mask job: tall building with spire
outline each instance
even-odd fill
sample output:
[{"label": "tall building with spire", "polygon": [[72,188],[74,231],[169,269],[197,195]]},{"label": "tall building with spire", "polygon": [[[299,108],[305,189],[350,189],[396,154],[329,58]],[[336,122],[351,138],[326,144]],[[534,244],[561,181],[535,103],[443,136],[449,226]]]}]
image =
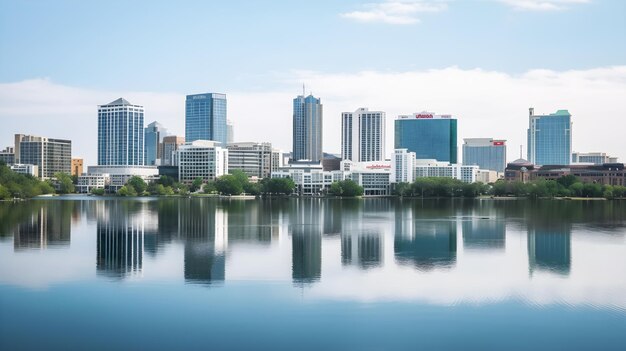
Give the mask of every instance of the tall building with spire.
[{"label": "tall building with spire", "polygon": [[110,103],[98,106],[98,165],[144,165],[144,110],[143,106],[135,105],[122,98],[120,98]]},{"label": "tall building with spire", "polygon": [[321,162],[323,155],[322,141],[323,121],[323,114],[321,100],[311,95],[308,96],[300,95],[293,100],[293,144],[292,161],[308,160],[314,162]]}]

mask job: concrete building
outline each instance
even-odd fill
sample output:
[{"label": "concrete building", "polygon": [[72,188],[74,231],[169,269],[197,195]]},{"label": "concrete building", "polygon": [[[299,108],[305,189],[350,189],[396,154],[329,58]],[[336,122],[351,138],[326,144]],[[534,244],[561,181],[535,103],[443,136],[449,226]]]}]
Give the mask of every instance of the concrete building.
[{"label": "concrete building", "polygon": [[615,163],[598,165],[588,164],[554,165],[536,166],[528,162],[524,164],[520,160],[508,164],[505,173],[505,180],[510,181],[520,181],[525,182],[540,179],[555,180],[568,175],[572,175],[578,178],[582,183],[595,183],[614,186],[626,186],[626,171],[623,163]]},{"label": "concrete building", "polygon": [[285,158],[284,153],[282,150],[273,148],[272,151],[271,168],[271,172],[269,173],[273,172],[278,171],[278,169],[284,166],[284,160]]},{"label": "concrete building", "polygon": [[414,181],[415,177],[415,168],[416,156],[414,152],[407,151],[409,149],[395,149],[392,154],[391,161],[391,173],[392,175],[390,181],[393,183],[409,183]]},{"label": "concrete building", "polygon": [[466,183],[473,183],[477,181],[477,176],[479,168],[478,166],[469,166],[456,164],[452,164],[445,162],[440,162],[436,160],[418,159],[415,163],[415,178],[426,177],[442,177],[458,179]]},{"label": "concrete building", "polygon": [[0,151],[0,161],[3,162],[8,165],[11,165],[15,163],[15,156],[14,147],[6,147],[4,150]]},{"label": "concrete building", "polygon": [[205,93],[203,94],[187,95],[186,99],[185,120],[185,138],[186,142],[192,142],[198,140],[210,140],[215,141],[225,146],[227,143],[227,102],[225,94],[213,93]]},{"label": "concrete building", "polygon": [[15,134],[15,164],[25,164],[36,165],[38,172],[37,176],[42,179],[48,179],[53,178],[56,173],[61,172],[71,174],[71,140],[56,139],[29,135]]},{"label": "concrete building", "polygon": [[295,193],[298,195],[312,196],[324,194],[330,187],[333,182],[344,180],[344,171],[323,171],[321,163],[311,162],[292,162],[276,171],[271,174],[271,178],[291,178],[296,185]]},{"label": "concrete building", "polygon": [[409,115],[400,115],[395,121],[395,134],[394,141],[395,149],[405,149],[416,154],[416,159],[432,159],[453,164],[457,164],[457,120],[450,115],[437,115],[432,112],[422,112]]},{"label": "concrete building", "polygon": [[117,192],[121,187],[125,185],[130,178],[134,176],[138,176],[148,183],[159,179],[158,170],[156,166],[146,166],[142,165],[138,166],[131,166],[113,165],[105,166],[100,165],[96,166],[88,166],[88,171],[86,176],[90,176],[97,177],[103,175],[108,175],[110,179],[108,186],[104,189],[110,192]]},{"label": "concrete building", "polygon": [[360,108],[353,112],[342,112],[342,119],[341,156],[342,160],[350,160],[356,162],[381,161],[385,159],[385,145],[386,125],[385,112],[379,111],[370,111],[366,108]]},{"label": "concrete building", "polygon": [[227,120],[227,143],[229,144],[234,143],[234,128],[233,124],[231,120]]},{"label": "concrete building", "polygon": [[567,110],[559,110],[555,113],[547,115],[534,115],[534,108],[529,108],[529,127],[527,131],[528,153],[528,161],[537,165],[568,165],[571,161],[572,128],[571,115]]},{"label": "concrete building", "polygon": [[466,138],[462,147],[463,155],[463,165],[476,165],[483,170],[491,170],[503,173],[506,166],[506,140],[499,140],[491,138]]},{"label": "concrete building", "polygon": [[135,105],[122,98],[120,98],[110,103],[98,106],[98,165],[105,166],[111,165],[128,166],[137,166],[144,165],[144,110],[143,106]]},{"label": "concrete building", "polygon": [[176,153],[177,155],[179,177],[179,181],[187,184],[192,183],[197,177],[201,178],[205,181],[213,180],[220,176],[228,173],[228,149],[221,147],[221,142],[206,140],[196,140],[181,145]]},{"label": "concrete building", "polygon": [[244,172],[250,177],[265,178],[270,176],[272,169],[272,147],[271,143],[247,142],[240,142],[236,143],[228,144],[228,170],[229,174],[233,170],[240,170]]},{"label": "concrete building", "polygon": [[39,176],[38,167],[37,165],[27,164],[15,164],[15,163],[9,166],[12,171],[19,174],[29,175],[34,177],[38,177]]},{"label": "concrete building", "polygon": [[86,173],[82,174],[78,177],[78,182],[75,190],[79,193],[90,193],[94,189],[106,189],[110,187],[111,181],[111,176],[108,174],[102,174],[94,173],[90,174]]},{"label": "concrete building", "polygon": [[84,173],[83,172],[83,159],[81,158],[72,158],[71,161],[71,175],[74,176],[79,176]]},{"label": "concrete building", "polygon": [[165,166],[173,166],[177,165],[175,153],[181,145],[185,144],[185,138],[178,136],[165,136],[163,138],[162,155],[161,164]]},{"label": "concrete building", "polygon": [[145,144],[144,148],[145,152],[145,164],[153,166],[155,165],[159,165],[162,163],[163,153],[163,139],[167,134],[167,130],[158,122],[154,121],[147,126],[144,131],[144,138]]},{"label": "concrete building", "polygon": [[587,163],[599,165],[607,163],[618,163],[618,157],[612,157],[603,152],[593,152],[587,153],[573,152],[572,155],[572,163]]},{"label": "concrete building", "polygon": [[323,106],[320,99],[316,98],[312,95],[306,96],[302,95],[297,97],[293,100],[293,142],[292,161],[297,161],[306,160],[316,162],[321,162],[323,155],[322,141],[323,127]]},{"label": "concrete building", "polygon": [[344,178],[352,180],[364,188],[364,196],[383,196],[390,195],[391,191],[390,185],[392,176],[392,168],[391,161],[379,161],[357,162],[347,160],[341,161],[341,169],[344,173]]},{"label": "concrete building", "polygon": [[504,178],[504,172],[500,173],[492,170],[488,170],[478,169],[478,171],[476,175],[476,181],[481,183],[488,184],[493,183],[500,179]]}]

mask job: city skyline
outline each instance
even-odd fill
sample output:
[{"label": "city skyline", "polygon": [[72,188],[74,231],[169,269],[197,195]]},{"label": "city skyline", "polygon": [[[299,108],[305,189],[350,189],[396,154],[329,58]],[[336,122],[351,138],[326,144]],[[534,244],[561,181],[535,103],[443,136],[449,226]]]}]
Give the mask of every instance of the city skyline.
[{"label": "city skyline", "polygon": [[[574,127],[573,144],[574,152],[604,152],[625,160],[624,145],[618,130],[625,125],[619,117],[626,108],[626,49],[617,43],[626,26],[619,16],[626,8],[626,3],[614,1],[491,1],[480,2],[438,1],[428,12],[413,3],[403,9],[394,8],[392,1],[367,2],[353,1],[320,3],[305,14],[292,11],[280,0],[264,5],[245,3],[249,9],[258,9],[253,22],[235,25],[224,21],[232,13],[241,14],[242,1],[223,4],[223,15],[214,22],[164,21],[184,8],[170,4],[150,4],[151,12],[138,21],[126,21],[128,14],[111,16],[112,26],[95,26],[98,18],[114,11],[115,6],[60,2],[54,5],[0,2],[0,14],[5,30],[0,31],[0,48],[5,54],[0,57],[0,120],[10,126],[0,130],[0,149],[8,145],[16,132],[73,140],[75,156],[82,156],[87,164],[95,164],[96,150],[89,142],[95,137],[97,125],[91,118],[97,105],[121,96],[146,107],[145,121],[158,121],[176,135],[184,136],[184,96],[195,92],[218,91],[229,95],[228,115],[237,130],[235,141],[269,142],[286,151],[291,150],[291,115],[291,100],[305,83],[308,91],[325,101],[324,152],[340,153],[341,112],[363,107],[387,112],[387,130],[392,130],[396,115],[424,110],[445,111],[459,118],[459,139],[495,136],[509,140],[508,162],[517,158],[519,144],[526,148],[527,108],[533,107],[541,114],[567,108],[574,116]],[[179,38],[212,33],[218,28],[222,34],[213,47],[187,46],[194,40],[184,41]],[[103,55],[93,38],[116,40],[128,56]],[[303,33],[289,29],[302,22],[303,16],[317,16],[321,24]],[[313,31],[308,42],[323,49],[302,56],[296,43]],[[72,17],[67,26],[51,27],[46,36],[37,31],[69,13]],[[202,13],[206,4],[194,3],[184,15],[194,17]],[[365,56],[353,56],[355,49],[368,45],[379,48]],[[125,7],[139,11],[147,5],[138,1]],[[388,136],[386,148],[388,155],[394,141]],[[255,59],[243,53],[253,47]],[[223,48],[219,56],[211,53],[215,47]],[[586,43],[583,51],[579,45],[581,38]]]}]

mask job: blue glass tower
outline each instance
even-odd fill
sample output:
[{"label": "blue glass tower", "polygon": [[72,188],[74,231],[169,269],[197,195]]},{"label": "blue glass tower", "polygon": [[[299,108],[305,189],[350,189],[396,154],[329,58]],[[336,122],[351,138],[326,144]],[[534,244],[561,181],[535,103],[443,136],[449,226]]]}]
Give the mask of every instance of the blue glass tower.
[{"label": "blue glass tower", "polygon": [[122,98],[120,98],[108,104],[98,106],[98,165],[144,165],[144,108],[138,105],[134,105]]},{"label": "blue glass tower", "polygon": [[417,159],[433,159],[454,164],[457,164],[457,120],[448,115],[438,115],[428,112],[422,112],[412,115],[400,116],[395,121],[395,136],[394,141],[395,149],[407,149],[411,152],[415,152]]},{"label": "blue glass tower", "polygon": [[187,95],[186,99],[185,122],[185,141],[190,142],[197,140],[211,140],[219,142],[225,145],[227,142],[227,104],[226,95],[214,93],[207,93],[203,94]]},{"label": "blue glass tower", "polygon": [[145,165],[157,165],[159,160],[162,158],[162,146],[163,138],[168,134],[161,124],[155,121],[149,124],[145,129],[145,134],[144,138],[145,142]]},{"label": "blue glass tower", "polygon": [[571,161],[571,132],[572,126],[570,113],[566,110],[559,110],[555,113],[547,115],[534,115],[534,108],[529,108],[529,127],[527,132],[528,144],[528,160],[532,163],[538,165],[568,165]]},{"label": "blue glass tower", "polygon": [[463,145],[463,165],[477,165],[484,170],[491,170],[499,172],[504,172],[506,164],[506,140],[495,140],[492,138],[468,138]]},{"label": "blue glass tower", "polygon": [[311,95],[304,97],[302,94],[293,100],[293,149],[292,160],[296,161],[303,160],[307,160],[315,162],[321,161],[323,156],[322,145],[322,140],[323,120],[321,100]]}]

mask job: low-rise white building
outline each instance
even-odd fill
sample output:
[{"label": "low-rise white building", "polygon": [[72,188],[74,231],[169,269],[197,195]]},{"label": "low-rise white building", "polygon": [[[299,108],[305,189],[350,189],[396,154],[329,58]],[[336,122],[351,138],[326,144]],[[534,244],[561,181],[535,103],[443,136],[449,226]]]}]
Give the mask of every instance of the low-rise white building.
[{"label": "low-rise white building", "polygon": [[205,181],[209,181],[228,173],[228,149],[221,147],[219,143],[215,141],[203,140],[197,140],[180,146],[176,153],[176,158],[178,163],[179,181],[183,183],[191,183],[197,178],[201,178]]},{"label": "low-rise white building", "polygon": [[78,177],[78,183],[75,190],[79,193],[90,193],[92,189],[106,189],[110,186],[111,178],[109,174],[102,174],[94,173],[90,174],[88,173],[84,173]]},{"label": "low-rise white building", "polygon": [[504,173],[498,172],[496,171],[479,169],[476,175],[476,181],[479,182],[487,184],[496,182],[499,179],[503,179],[504,177]]},{"label": "low-rise white building", "polygon": [[[109,179],[109,184],[105,185],[105,189],[110,192],[117,192],[121,187],[125,185],[130,178],[134,176],[138,176],[148,183],[149,182],[159,179],[158,168],[155,166],[143,166],[133,165],[129,166],[121,165],[100,165],[98,166],[89,166],[87,174],[90,175],[108,175]],[[95,181],[97,185],[99,181]],[[91,181],[86,179],[86,182]]]},{"label": "low-rise white building", "polygon": [[380,161],[354,162],[347,160],[341,162],[340,169],[345,172],[345,179],[351,179],[364,188],[364,196],[382,196],[390,194],[390,186],[392,175],[392,161]]},{"label": "low-rise white building", "polygon": [[413,182],[416,178],[425,177],[445,177],[458,179],[464,182],[471,183],[476,182],[479,167],[475,165],[471,165],[451,164],[447,162],[442,162],[432,159],[415,159],[415,153],[410,152],[406,149],[397,149],[393,151],[391,164],[392,172],[391,183],[397,183],[404,182],[409,183]]},{"label": "low-rise white building", "polygon": [[38,167],[37,165],[27,164],[12,164],[11,166],[10,164],[10,169],[14,172],[19,174],[30,175],[34,177],[38,177]]}]

